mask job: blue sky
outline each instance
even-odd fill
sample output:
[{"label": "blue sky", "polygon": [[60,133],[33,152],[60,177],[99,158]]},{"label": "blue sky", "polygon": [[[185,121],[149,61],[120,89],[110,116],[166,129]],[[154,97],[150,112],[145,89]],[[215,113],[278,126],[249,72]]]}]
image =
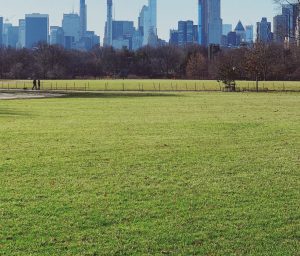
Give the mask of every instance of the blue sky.
[{"label": "blue sky", "polygon": [[[62,13],[68,13],[73,11],[78,12],[79,0],[0,0],[1,6],[0,15],[9,19],[12,23],[17,24],[18,19],[24,17],[24,14],[33,12],[46,13],[50,14],[50,25],[61,25]],[[278,12],[278,8],[274,5],[272,0],[222,0],[222,14],[223,22],[236,24],[240,18],[244,24],[254,24],[263,16],[271,19]],[[168,40],[169,28],[176,28],[177,21],[181,19],[192,19],[197,22],[197,0],[158,0],[158,32],[160,37]],[[95,31],[100,35],[102,41],[103,35],[104,25],[106,14],[106,0],[86,0],[88,7],[88,28]],[[114,10],[115,18],[119,20],[125,19],[128,20],[134,20],[137,24],[137,17],[142,6],[147,3],[147,0],[114,0]]]}]

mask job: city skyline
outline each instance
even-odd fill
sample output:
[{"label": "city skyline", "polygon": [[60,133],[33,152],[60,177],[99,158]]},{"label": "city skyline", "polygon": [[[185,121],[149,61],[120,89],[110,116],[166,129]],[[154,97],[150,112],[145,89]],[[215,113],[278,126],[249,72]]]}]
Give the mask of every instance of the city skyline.
[{"label": "city skyline", "polygon": [[[79,0],[65,0],[64,3],[59,3],[55,8],[50,0],[44,0],[42,4],[37,4],[38,0],[27,0],[26,4],[18,3],[19,8],[15,9],[16,3],[20,0],[12,0],[2,8],[0,15],[4,17],[4,20],[9,19],[9,22],[18,25],[18,19],[23,18],[26,14],[35,12],[49,14],[49,22],[51,26],[60,25],[63,13],[79,12]],[[267,17],[270,21],[277,12],[276,6],[273,5],[272,0],[263,2],[256,0],[246,0],[242,2],[235,0],[222,0],[221,14],[224,23],[230,23],[234,26],[240,19],[245,24],[254,24],[263,17]],[[158,36],[168,41],[170,29],[176,28],[178,20],[193,20],[196,24],[198,23],[197,0],[191,0],[188,3],[174,2],[170,0],[158,1],[158,16],[157,18]],[[95,0],[86,0],[88,17],[87,26],[89,30],[95,30],[101,37],[103,43],[104,30],[106,15],[106,0],[97,1]],[[135,22],[135,26],[137,26],[137,18],[143,5],[147,4],[148,0],[132,0],[129,10],[125,1],[119,0],[114,0],[113,16],[117,20],[131,20]],[[172,13],[168,12],[163,13],[163,10],[167,10],[169,2],[172,2]],[[257,11],[251,13],[248,11],[258,6]],[[234,3],[235,9],[231,8]]]}]

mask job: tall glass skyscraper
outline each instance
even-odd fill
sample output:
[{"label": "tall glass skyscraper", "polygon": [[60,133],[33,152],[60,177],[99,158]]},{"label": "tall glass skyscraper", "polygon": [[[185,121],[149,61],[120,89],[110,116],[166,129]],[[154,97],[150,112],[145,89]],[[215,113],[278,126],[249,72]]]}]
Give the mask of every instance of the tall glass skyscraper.
[{"label": "tall glass skyscraper", "polygon": [[64,14],[63,16],[62,27],[64,32],[64,36],[71,40],[73,42],[78,42],[80,39],[81,28],[80,17],[79,15],[74,13],[69,13],[71,14]]},{"label": "tall glass skyscraper", "polygon": [[208,13],[207,4],[207,0],[198,0],[198,44],[206,46],[207,44],[207,38],[208,30],[207,32],[208,26],[207,21]]},{"label": "tall glass skyscraper", "polygon": [[111,0],[107,0],[107,18],[105,28],[104,45],[105,46],[112,46],[113,41],[113,37],[112,33],[113,33],[112,29],[113,17],[112,11],[113,5],[113,1]]},{"label": "tall glass skyscraper", "polygon": [[38,43],[45,42],[43,43],[48,43],[49,31],[49,16],[46,14],[27,14],[25,17],[25,44],[26,48],[31,48],[35,47]]},{"label": "tall glass skyscraper", "polygon": [[0,48],[3,44],[2,40],[3,30],[3,17],[0,17]]},{"label": "tall glass skyscraper", "polygon": [[85,36],[87,29],[87,6],[85,2],[85,0],[80,0],[80,36],[83,37]]},{"label": "tall glass skyscraper", "polygon": [[149,13],[149,18],[150,30],[152,30],[151,32],[155,34],[156,37],[157,33],[157,0],[150,0],[148,1]]},{"label": "tall glass skyscraper", "polygon": [[261,21],[262,22],[257,22],[257,42],[262,43],[269,43],[273,40],[273,36],[271,30],[271,22],[268,22],[266,17],[263,17]]},{"label": "tall glass skyscraper", "polygon": [[198,24],[199,28],[198,35],[198,41],[200,45],[206,46],[210,44],[221,44],[222,30],[221,7],[221,0],[198,0]]},{"label": "tall glass skyscraper", "polygon": [[148,0],[148,6],[143,6],[143,7],[140,13],[139,20],[139,29],[141,33],[143,39],[142,40],[142,45],[147,45],[156,46],[157,42],[157,0]]}]

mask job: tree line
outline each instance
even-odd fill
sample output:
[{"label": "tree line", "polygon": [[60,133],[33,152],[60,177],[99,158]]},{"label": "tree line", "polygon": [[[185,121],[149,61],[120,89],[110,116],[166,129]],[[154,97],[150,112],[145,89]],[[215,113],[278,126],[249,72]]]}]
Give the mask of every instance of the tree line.
[{"label": "tree line", "polygon": [[192,45],[182,48],[169,45],[156,48],[145,47],[136,51],[122,50],[116,50],[112,48],[98,47],[86,52],[74,50],[67,50],[55,45],[40,44],[35,49],[22,49],[0,48],[0,79],[65,79],[88,78],[161,78],[184,79],[216,79],[221,80],[228,73],[233,80],[300,80],[300,48],[296,47],[286,48],[282,45],[270,44],[256,44],[252,47],[243,47],[236,49],[222,49],[210,57],[207,48],[197,45]]}]

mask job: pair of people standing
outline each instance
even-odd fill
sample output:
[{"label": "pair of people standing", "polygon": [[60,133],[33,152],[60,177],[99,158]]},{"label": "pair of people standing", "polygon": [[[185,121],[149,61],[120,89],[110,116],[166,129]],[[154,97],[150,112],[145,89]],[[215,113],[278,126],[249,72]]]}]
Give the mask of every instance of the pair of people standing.
[{"label": "pair of people standing", "polygon": [[41,86],[41,81],[36,79],[33,80],[33,85],[32,90],[40,90]]}]

